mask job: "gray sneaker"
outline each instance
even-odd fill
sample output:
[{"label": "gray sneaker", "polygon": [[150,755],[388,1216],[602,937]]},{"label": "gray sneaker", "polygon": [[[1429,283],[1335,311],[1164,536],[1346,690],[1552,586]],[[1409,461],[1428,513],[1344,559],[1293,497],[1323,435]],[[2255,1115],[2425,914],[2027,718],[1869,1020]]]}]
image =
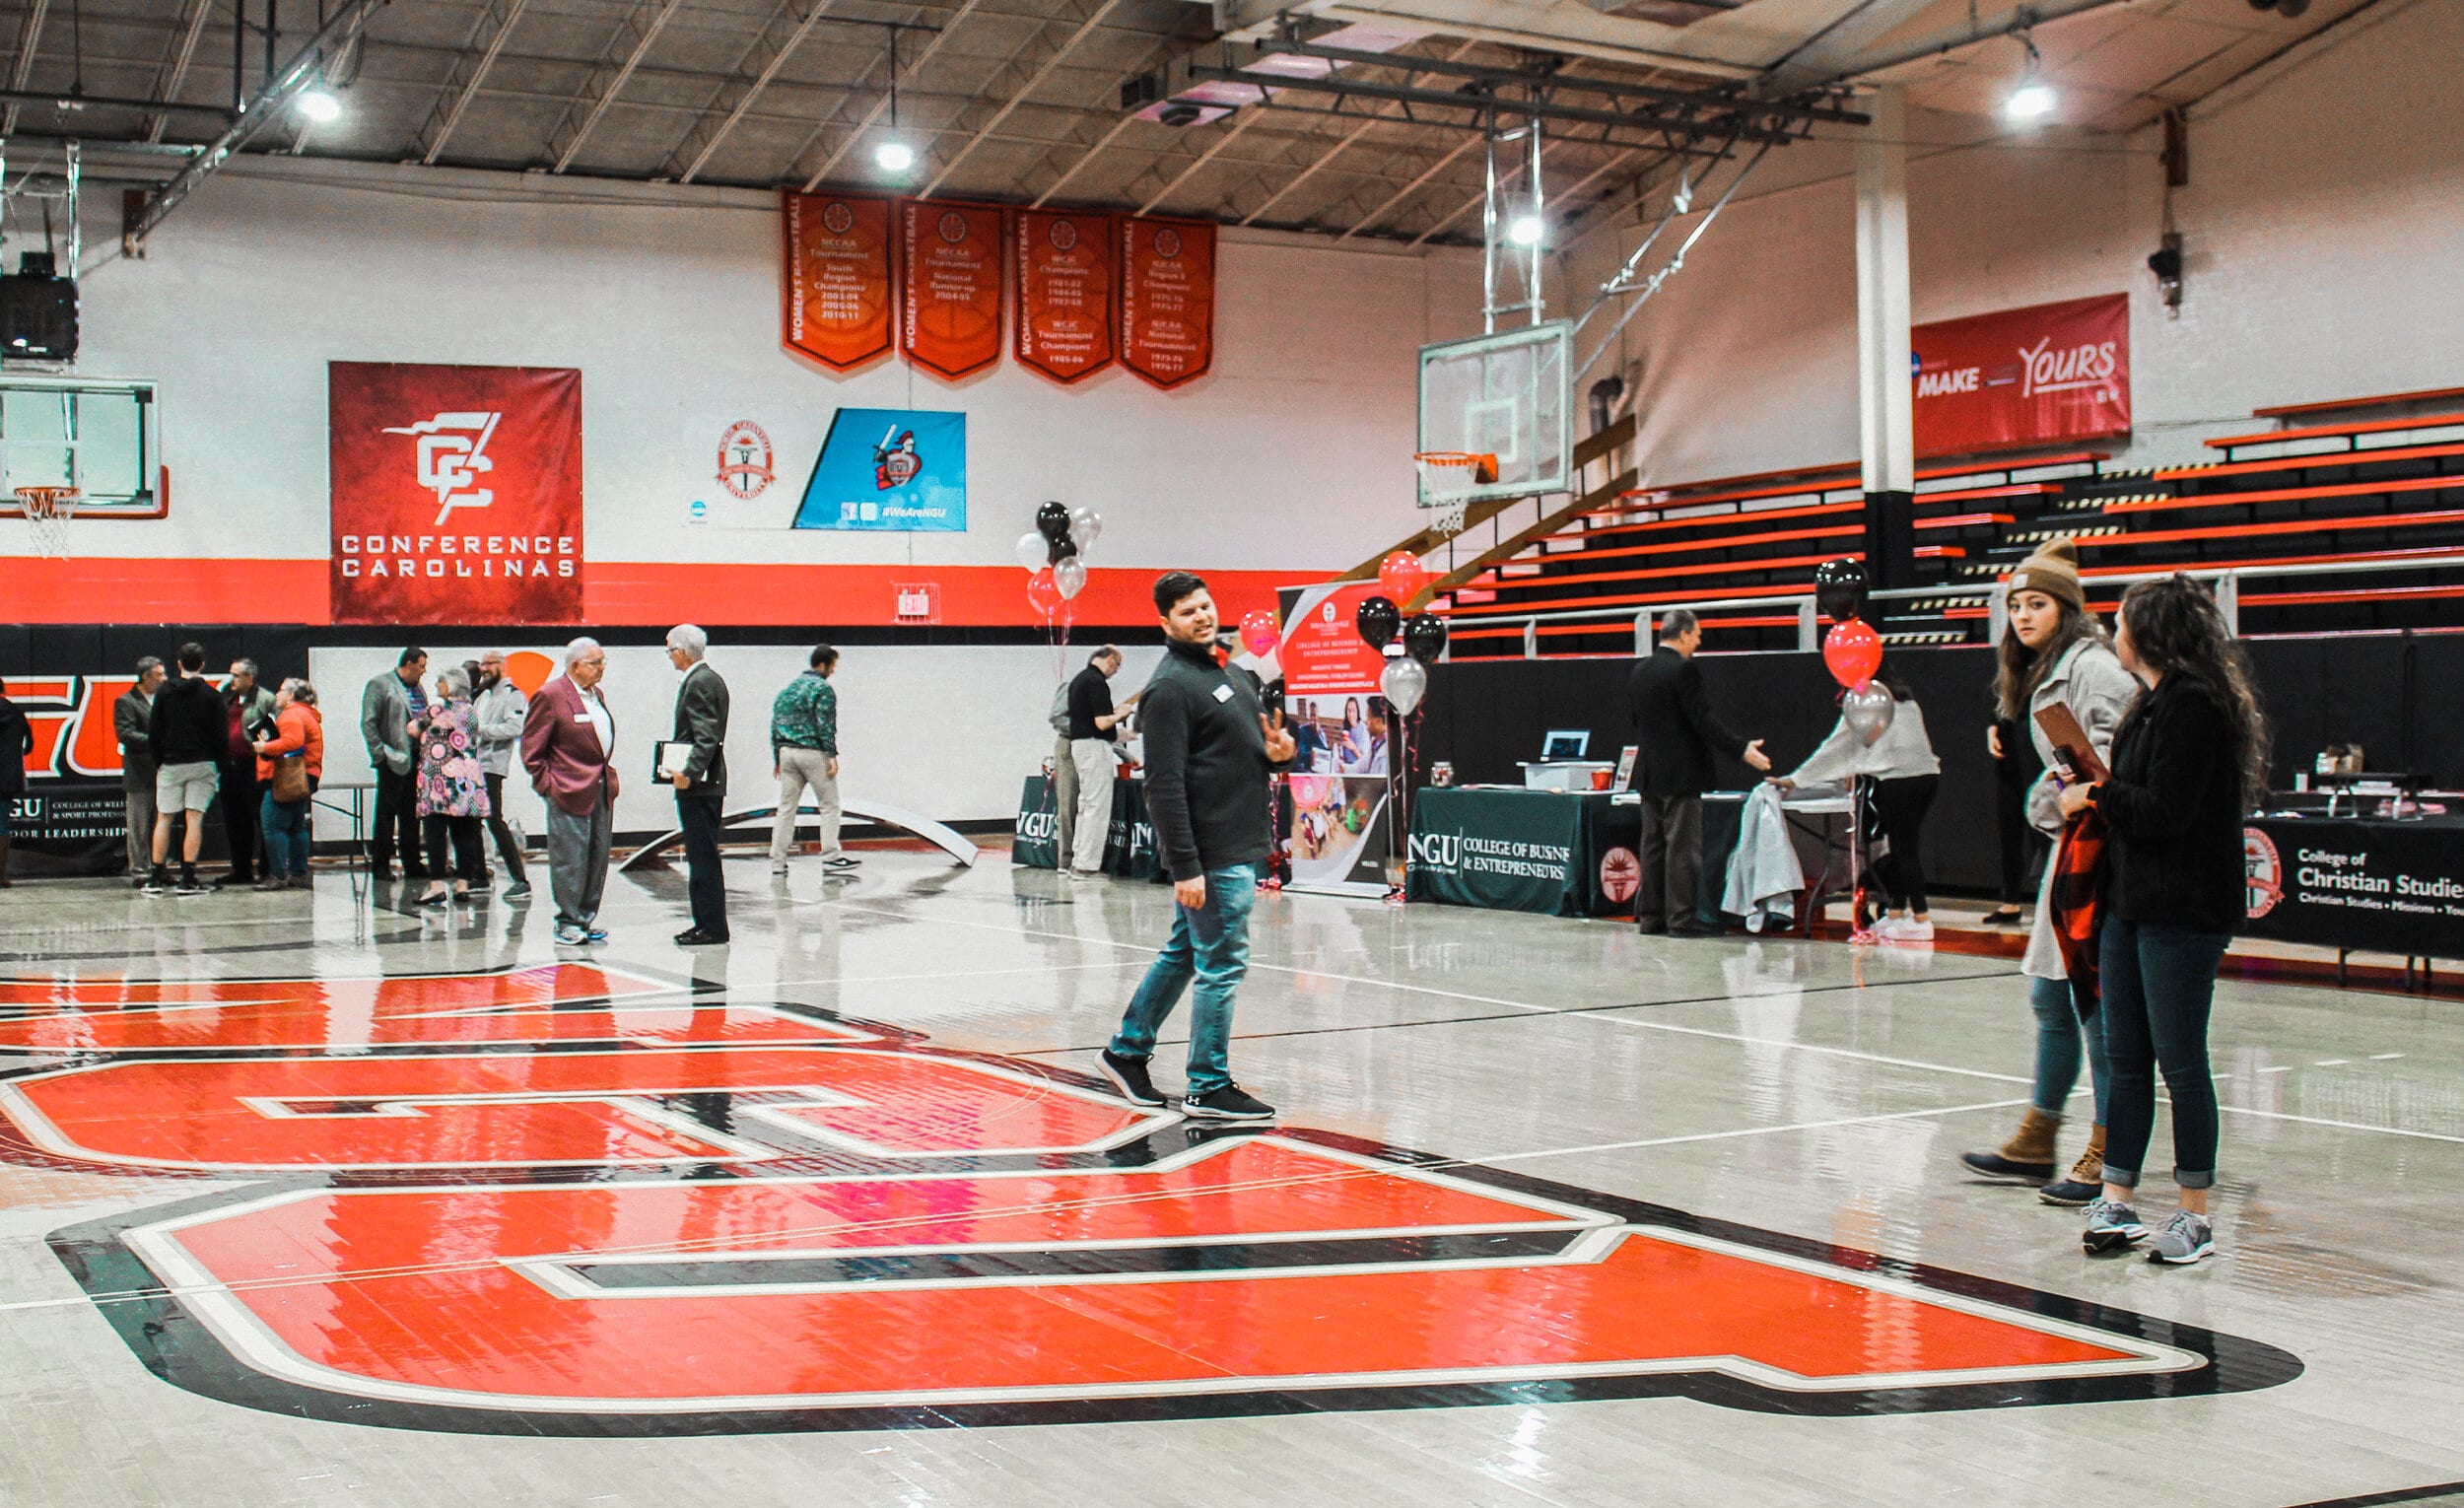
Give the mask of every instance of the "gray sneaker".
[{"label": "gray sneaker", "polygon": [[2099,1255],[2126,1248],[2147,1236],[2146,1228],[2130,1205],[2098,1196],[2084,1208],[2087,1220],[2083,1236],[2083,1250],[2089,1255]]},{"label": "gray sneaker", "polygon": [[2148,1254],[2151,1261],[2170,1265],[2188,1265],[2213,1254],[2215,1247],[2211,1224],[2204,1216],[2180,1209],[2158,1232]]}]

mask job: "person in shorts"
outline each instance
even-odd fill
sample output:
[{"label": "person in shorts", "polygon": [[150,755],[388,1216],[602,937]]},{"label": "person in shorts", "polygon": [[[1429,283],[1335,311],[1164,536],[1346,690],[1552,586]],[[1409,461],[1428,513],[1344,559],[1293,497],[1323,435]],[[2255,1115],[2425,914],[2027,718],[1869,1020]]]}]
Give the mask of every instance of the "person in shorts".
[{"label": "person in shorts", "polygon": [[[176,673],[156,695],[150,716],[149,740],[157,765],[156,810],[152,872],[145,889],[151,895],[173,889],[180,896],[206,893],[194,874],[204,835],[204,817],[216,796],[221,759],[229,736],[224,697],[203,674],[206,659],[203,647],[191,642],[179,648]],[[171,885],[167,873],[171,824],[182,813],[187,814],[177,885]]]}]

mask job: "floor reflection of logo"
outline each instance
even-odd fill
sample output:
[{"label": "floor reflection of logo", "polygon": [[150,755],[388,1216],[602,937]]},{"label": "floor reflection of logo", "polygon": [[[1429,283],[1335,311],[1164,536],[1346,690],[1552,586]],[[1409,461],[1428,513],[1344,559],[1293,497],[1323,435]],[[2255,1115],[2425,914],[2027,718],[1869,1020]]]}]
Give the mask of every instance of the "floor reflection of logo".
[{"label": "floor reflection of logo", "polygon": [[2258,828],[2244,827],[2245,899],[2247,919],[2257,920],[2270,914],[2284,898],[2284,875],[2280,854],[2270,836]]},{"label": "floor reflection of logo", "polygon": [[382,980],[0,985],[0,1050],[46,1054],[52,1064],[0,1074],[0,1104],[24,1138],[0,1152],[56,1166],[249,1177],[247,1186],[96,1220],[52,1236],[53,1248],[151,1371],[199,1394],[300,1417],[409,1427],[581,1436],[1060,1422],[1666,1396],[1791,1413],[1860,1413],[2246,1392],[2297,1376],[2297,1360],[2255,1342],[1502,1171],[1305,1129],[1198,1128],[1053,1067],[946,1050],[808,1007],[745,1003],[616,972],[558,965],[493,974]]}]

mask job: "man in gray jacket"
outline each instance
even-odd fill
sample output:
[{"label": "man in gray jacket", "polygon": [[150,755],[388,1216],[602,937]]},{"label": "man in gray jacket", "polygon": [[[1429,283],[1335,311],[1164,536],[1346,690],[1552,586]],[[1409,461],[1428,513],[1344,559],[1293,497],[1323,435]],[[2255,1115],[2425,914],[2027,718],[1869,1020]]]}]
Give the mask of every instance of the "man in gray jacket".
[{"label": "man in gray jacket", "polygon": [[504,788],[525,724],[528,703],[520,687],[507,677],[505,651],[493,649],[482,655],[474,715],[478,753],[485,775],[490,811],[487,823],[500,859],[510,873],[513,881],[503,893],[507,899],[527,897],[531,892],[526,880],[522,841],[506,818]]},{"label": "man in gray jacket", "polygon": [[149,729],[154,697],[168,676],[162,658],[148,654],[136,661],[137,684],[114,701],[114,726],[122,761],[123,789],[126,803],[128,867],[134,887],[143,888],[151,859],[151,845],[155,819],[157,767],[152,750]]},{"label": "man in gray jacket", "polygon": [[371,850],[372,873],[376,880],[390,881],[396,847],[401,851],[403,875],[413,879],[425,879],[416,807],[416,757],[409,726],[426,712],[426,699],[421,683],[428,662],[425,650],[412,647],[403,651],[394,669],[374,676],[364,689],[361,727],[376,785],[376,831]]}]

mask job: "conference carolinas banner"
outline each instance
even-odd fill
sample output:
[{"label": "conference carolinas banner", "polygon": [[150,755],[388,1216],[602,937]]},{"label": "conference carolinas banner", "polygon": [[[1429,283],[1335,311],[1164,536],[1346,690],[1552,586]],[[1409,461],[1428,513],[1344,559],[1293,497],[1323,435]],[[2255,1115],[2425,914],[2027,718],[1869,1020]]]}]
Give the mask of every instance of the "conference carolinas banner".
[{"label": "conference carolinas banner", "polygon": [[907,200],[898,205],[904,277],[901,290],[901,335],[910,362],[945,378],[959,378],[993,366],[1001,354],[1003,284],[1003,211],[998,207]]},{"label": "conference carolinas banner", "polygon": [[847,372],[890,353],[894,343],[893,201],[880,197],[837,194],[815,195],[787,190],[782,193],[786,264],[783,344],[836,372]]},{"label": "conference carolinas banner", "polygon": [[1916,326],[1911,331],[1915,391],[1913,410],[1914,447],[1919,455],[1960,454],[2123,436],[2131,432],[2128,297],[2115,294],[2019,308]]},{"label": "conference carolinas banner", "polygon": [[1204,375],[1211,367],[1215,281],[1216,227],[1210,223],[1125,217],[1119,221],[1122,246],[1120,334],[1123,364],[1152,384],[1169,389]]},{"label": "conference carolinas banner", "polygon": [[582,386],[579,370],[336,362],[329,364],[329,413],[332,621],[338,624],[428,626],[478,623],[575,623],[582,612]]},{"label": "conference carolinas banner", "polygon": [[1020,364],[1066,385],[1110,366],[1115,359],[1114,293],[1118,278],[1118,252],[1111,216],[1022,210],[1015,212],[1016,329],[1013,349]]}]

